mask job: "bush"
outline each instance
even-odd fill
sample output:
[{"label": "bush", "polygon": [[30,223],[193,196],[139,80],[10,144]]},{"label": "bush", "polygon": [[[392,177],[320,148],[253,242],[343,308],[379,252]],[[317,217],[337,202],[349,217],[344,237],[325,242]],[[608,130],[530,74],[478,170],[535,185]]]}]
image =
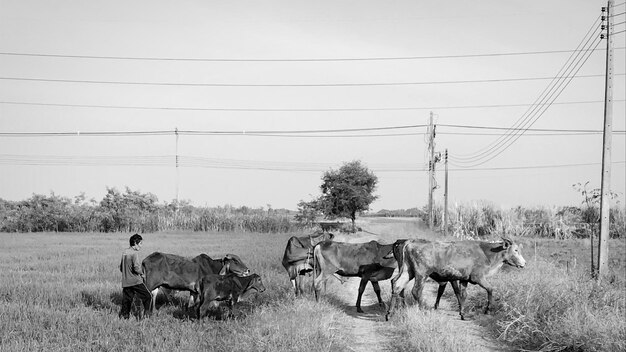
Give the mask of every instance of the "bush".
[{"label": "bush", "polygon": [[[623,318],[626,314],[626,304],[623,292],[626,288],[624,280],[613,281],[605,280],[600,283],[581,271],[570,273],[564,268],[559,268],[549,262],[540,261],[527,269],[507,274],[511,278],[496,282],[494,291],[498,292],[500,305],[496,312],[501,338],[526,349],[546,351],[626,351],[626,322]],[[482,304],[484,296],[476,297],[476,306]]]}]

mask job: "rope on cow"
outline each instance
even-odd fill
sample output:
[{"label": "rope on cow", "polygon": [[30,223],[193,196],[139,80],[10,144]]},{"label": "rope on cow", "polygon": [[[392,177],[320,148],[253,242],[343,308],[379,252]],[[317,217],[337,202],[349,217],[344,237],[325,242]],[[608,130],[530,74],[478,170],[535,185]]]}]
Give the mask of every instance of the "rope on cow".
[{"label": "rope on cow", "polygon": [[383,234],[374,233],[369,231],[363,230],[360,231],[362,232],[378,236],[380,236]]}]

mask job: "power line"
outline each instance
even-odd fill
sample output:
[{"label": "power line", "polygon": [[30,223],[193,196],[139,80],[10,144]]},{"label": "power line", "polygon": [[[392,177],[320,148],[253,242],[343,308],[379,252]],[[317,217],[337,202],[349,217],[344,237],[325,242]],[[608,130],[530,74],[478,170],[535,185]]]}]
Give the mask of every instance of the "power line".
[{"label": "power line", "polygon": [[[126,85],[166,86],[212,87],[332,87],[375,86],[396,86],[419,85],[456,84],[484,83],[519,82],[528,81],[547,80],[554,79],[554,77],[539,77],[517,78],[469,80],[433,81],[411,82],[390,82],[368,83],[327,83],[277,84],[267,83],[269,84],[233,83],[192,83],[160,82],[114,81],[90,80],[62,79],[37,78],[21,77],[0,77],[0,80],[36,82],[59,83],[99,84]],[[580,75],[572,78],[586,78],[605,77],[602,73],[592,75]],[[625,73],[619,73],[615,76],[622,76],[626,75]]]},{"label": "power line", "polygon": [[[106,105],[84,104],[45,103],[37,102],[0,101],[0,104],[13,105],[36,106],[62,107],[81,108],[125,109],[132,110],[153,110],[176,111],[211,111],[234,112],[334,112],[357,111],[398,111],[431,110],[463,109],[486,108],[498,108],[521,107],[533,106],[537,104],[502,104],[480,105],[442,106],[418,107],[399,107],[345,108],[214,108],[192,107],[159,107],[137,106]],[[601,100],[593,100],[589,101],[552,102],[551,105],[592,104],[605,102]],[[624,102],[626,99],[617,99],[613,102]]]},{"label": "power line", "polygon": [[[47,132],[0,132],[0,137],[106,137],[157,136],[173,136],[177,135],[204,136],[208,135],[217,136],[241,136],[264,137],[309,137],[313,138],[320,137],[384,137],[388,136],[421,135],[421,132],[412,133],[370,134],[347,135],[344,133],[361,132],[369,132],[414,129],[421,129],[427,125],[402,125],[400,126],[386,126],[359,128],[337,129],[293,130],[232,130],[228,131],[204,130],[163,130],[141,131],[69,131]],[[602,130],[578,129],[529,129],[522,129],[527,132],[556,132],[562,135],[593,134],[601,134]],[[511,131],[512,128],[489,126],[443,124],[437,124],[441,127],[467,129],[496,130]],[[626,133],[626,131],[618,130],[613,133]],[[437,134],[455,134],[441,131]],[[334,135],[319,135],[324,133],[331,133]]]},{"label": "power line", "polygon": [[[506,149],[511,145],[510,141],[515,141],[518,130],[523,134],[523,127],[530,123],[532,126],[534,116],[532,115],[540,112],[539,105],[532,105],[513,125],[510,132],[471,155],[455,156],[451,155],[451,159],[457,160],[461,162],[472,163],[479,162],[481,159],[490,158],[486,161],[491,160],[490,155],[498,156],[499,152]],[[577,51],[573,52],[552,80],[539,95],[534,104],[547,104],[558,88],[562,86],[563,81],[561,79],[572,66],[577,59],[579,60],[576,64],[580,63],[580,57],[578,49],[587,44],[592,37],[593,29],[599,29],[597,23],[600,17],[599,15],[577,47]]]},{"label": "power line", "polygon": [[[481,165],[491,160],[499,155],[505,150],[509,148],[515,141],[543,115],[547,109],[560,95],[569,84],[572,79],[567,77],[575,76],[591,55],[578,55],[578,53],[585,52],[591,53],[599,44],[601,40],[597,38],[595,45],[589,43],[593,37],[598,38],[593,34],[600,28],[597,24],[599,16],[593,24],[577,48],[576,54],[571,55],[555,77],[539,96],[534,105],[523,114],[512,127],[509,133],[504,137],[500,138],[474,154],[451,158],[458,162],[469,164],[468,167]],[[577,49],[582,46],[588,48],[583,51]]]},{"label": "power line", "polygon": [[[39,57],[56,58],[85,59],[124,60],[157,61],[177,61],[216,62],[308,62],[373,61],[410,60],[435,59],[445,59],[468,58],[487,57],[510,56],[533,55],[552,54],[571,53],[573,50],[550,50],[548,51],[538,51],[495,53],[471,54],[445,55],[419,56],[391,57],[372,57],[350,58],[298,58],[294,59],[280,58],[270,58],[266,59],[256,58],[178,58],[152,57],[112,56],[55,54],[45,53],[4,52],[0,52],[0,55],[11,56]],[[626,47],[613,48],[616,49],[625,49]]]},{"label": "power line", "polygon": [[[0,165],[45,166],[153,166],[170,167],[175,164],[175,155],[142,156],[105,156],[99,155],[82,156],[32,155],[0,154]],[[221,169],[231,169],[273,171],[291,171],[322,172],[330,167],[336,167],[337,163],[286,162],[228,159],[219,159],[179,155],[179,164],[183,167],[191,167]],[[563,164],[478,168],[467,168],[451,169],[451,171],[488,171],[534,169],[543,169],[566,168],[596,165],[600,163],[578,163],[574,164]],[[371,164],[370,167],[373,171],[382,173],[389,172],[424,172],[427,168],[421,167],[413,167],[409,164]],[[626,161],[614,161],[613,164],[622,164]]]},{"label": "power line", "polygon": [[248,131],[244,130],[232,131],[180,130],[130,131],[88,131],[42,132],[0,132],[0,136],[7,137],[69,137],[92,136],[146,136],[169,135],[239,135],[243,136],[248,135],[266,135],[291,134],[306,134],[329,133],[357,132],[380,131],[393,130],[412,129],[425,127],[427,125],[403,125],[401,126],[390,126],[363,128],[333,129],[299,130],[280,130]]},{"label": "power line", "polygon": [[604,131],[600,130],[580,129],[576,130],[572,129],[538,129],[526,128],[528,129],[506,127],[486,126],[466,125],[446,124],[437,124],[437,127],[463,128],[468,129],[483,129],[494,130],[517,131],[522,131],[545,132],[557,132],[580,133],[601,133]]}]

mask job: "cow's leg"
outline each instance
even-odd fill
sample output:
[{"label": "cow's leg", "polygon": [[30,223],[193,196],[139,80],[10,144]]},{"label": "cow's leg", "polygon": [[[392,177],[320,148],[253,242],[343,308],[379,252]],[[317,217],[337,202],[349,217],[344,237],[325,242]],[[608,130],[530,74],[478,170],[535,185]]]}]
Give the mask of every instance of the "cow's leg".
[{"label": "cow's leg", "polygon": [[298,286],[296,282],[296,278],[292,278],[294,279],[290,279],[290,281],[294,290],[295,295],[297,298],[298,294]]},{"label": "cow's leg", "polygon": [[193,292],[190,292],[189,299],[188,303],[187,308],[190,309],[193,307],[198,299],[198,294]]},{"label": "cow's leg", "polygon": [[150,314],[154,313],[156,306],[156,299],[159,289],[158,287],[151,291],[151,297],[150,310]]},{"label": "cow's leg", "polygon": [[[439,282],[439,284],[437,296],[436,301],[434,307],[435,310],[439,308],[438,307],[440,302],[440,300],[445,290],[447,283],[448,282]],[[457,292],[455,288],[455,293]],[[453,283],[453,287],[454,289],[454,285]],[[458,294],[457,297],[458,299]]]},{"label": "cow's leg", "polygon": [[376,281],[371,281],[373,289],[377,296],[378,300],[379,306],[384,307],[385,305],[382,299],[381,295],[381,291],[379,283]]},{"label": "cow's leg", "polygon": [[[397,304],[398,296],[404,289],[406,285],[410,280],[410,274],[408,270],[404,264],[396,277],[392,278],[391,283],[392,289],[392,293],[386,316],[386,321],[392,316]],[[401,298],[404,300],[404,297]]]},{"label": "cow's leg", "polygon": [[459,281],[454,280],[456,281],[451,281],[451,284],[453,288],[455,295],[456,295],[459,307],[459,313],[462,320],[464,320],[464,316],[462,308],[464,299],[463,297],[463,293],[459,287]]},{"label": "cow's leg", "polygon": [[466,298],[468,281],[460,281],[458,300],[459,306],[459,310],[461,317],[462,320],[464,320],[464,303]]},{"label": "cow's leg", "polygon": [[296,296],[302,296],[304,295],[304,291],[303,287],[304,283],[304,275],[297,275],[295,279],[295,282]]},{"label": "cow's leg", "polygon": [[323,284],[325,288],[325,280],[324,273],[320,271],[319,275],[314,274],[313,283],[314,290],[316,301],[319,301],[319,297],[321,289],[322,289],[322,284]]},{"label": "cow's leg", "polygon": [[422,308],[424,306],[422,298],[424,283],[427,276],[416,275],[415,278],[414,286],[412,290],[412,294],[413,298],[417,301],[418,305],[418,307]]},{"label": "cow's leg", "polygon": [[493,291],[493,287],[485,280],[484,279],[476,281],[477,284],[484,288],[487,292],[488,299],[487,300],[487,304],[484,310],[484,314],[487,314],[489,311],[491,305],[492,307],[493,299],[492,295]]},{"label": "cow's leg", "polygon": [[361,278],[360,285],[359,283],[358,295],[356,303],[356,308],[358,313],[363,313],[363,311],[361,308],[361,301],[364,290],[367,284],[368,280],[364,278]]}]

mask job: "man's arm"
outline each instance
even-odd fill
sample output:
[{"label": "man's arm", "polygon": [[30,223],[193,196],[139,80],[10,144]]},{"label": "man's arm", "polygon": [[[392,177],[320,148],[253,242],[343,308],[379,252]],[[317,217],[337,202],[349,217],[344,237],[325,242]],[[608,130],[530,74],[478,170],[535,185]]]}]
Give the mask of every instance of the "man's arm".
[{"label": "man's arm", "polygon": [[136,253],[135,252],[132,256],[132,269],[134,273],[138,275],[143,277],[143,270],[141,264],[138,259],[138,254]]}]

